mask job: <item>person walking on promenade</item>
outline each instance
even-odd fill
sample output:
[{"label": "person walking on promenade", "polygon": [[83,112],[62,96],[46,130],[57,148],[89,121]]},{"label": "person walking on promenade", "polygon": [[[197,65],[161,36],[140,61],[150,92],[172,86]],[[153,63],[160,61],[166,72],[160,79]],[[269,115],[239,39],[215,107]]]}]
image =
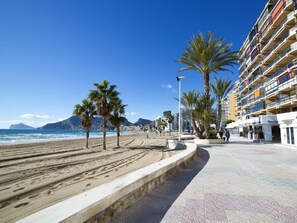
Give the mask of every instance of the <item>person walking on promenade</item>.
[{"label": "person walking on promenade", "polygon": [[229,142],[230,134],[229,130],[227,129],[225,129],[224,133],[224,137],[223,138],[225,142]]},{"label": "person walking on promenade", "polygon": [[223,127],[221,126],[219,130],[219,136],[222,140],[223,136]]}]

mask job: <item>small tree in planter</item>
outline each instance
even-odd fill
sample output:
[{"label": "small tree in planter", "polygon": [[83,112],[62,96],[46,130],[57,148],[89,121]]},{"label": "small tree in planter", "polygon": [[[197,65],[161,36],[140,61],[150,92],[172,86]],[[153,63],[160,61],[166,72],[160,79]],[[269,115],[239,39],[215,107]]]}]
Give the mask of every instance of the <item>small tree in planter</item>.
[{"label": "small tree in planter", "polygon": [[[213,109],[209,112],[205,109],[206,105],[206,101],[205,96],[200,94],[200,93],[193,90],[187,93],[183,93],[183,98],[182,96],[181,103],[188,109],[190,116],[191,122],[194,129],[194,133],[198,138],[202,139],[206,138],[205,133],[206,130],[209,131],[210,136],[208,137],[211,139],[216,138],[216,134],[214,130],[210,128],[210,125],[215,122],[215,117]],[[210,98],[210,104],[212,107],[215,101],[214,98]]]}]

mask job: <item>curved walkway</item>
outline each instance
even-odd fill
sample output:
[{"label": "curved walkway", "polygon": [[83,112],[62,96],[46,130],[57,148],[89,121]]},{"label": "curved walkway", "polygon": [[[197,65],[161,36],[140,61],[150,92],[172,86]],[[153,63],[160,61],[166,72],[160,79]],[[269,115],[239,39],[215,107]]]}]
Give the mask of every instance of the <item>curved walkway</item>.
[{"label": "curved walkway", "polygon": [[230,143],[221,145],[203,146],[199,150],[202,156],[199,161],[197,158],[190,166],[180,172],[174,177],[164,184],[152,191],[152,193],[137,202],[115,219],[115,222],[162,222],[166,223],[195,222],[286,222],[297,222],[297,150],[285,146],[270,144],[256,144],[249,141],[237,139],[233,139]]}]

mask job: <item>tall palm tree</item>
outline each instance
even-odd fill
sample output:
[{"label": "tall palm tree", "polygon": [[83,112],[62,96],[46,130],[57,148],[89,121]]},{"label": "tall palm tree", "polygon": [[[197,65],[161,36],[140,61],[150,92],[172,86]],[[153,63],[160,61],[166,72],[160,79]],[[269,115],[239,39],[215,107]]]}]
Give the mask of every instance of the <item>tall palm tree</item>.
[{"label": "tall palm tree", "polygon": [[199,134],[199,130],[196,123],[194,113],[198,103],[200,95],[199,92],[197,92],[193,90],[194,91],[190,91],[187,93],[184,92],[182,98],[181,97],[181,102],[189,112],[191,122],[194,129],[196,135],[198,136]]},{"label": "tall palm tree", "polygon": [[221,109],[222,111],[221,105],[221,101],[223,97],[229,93],[233,86],[231,85],[232,81],[228,79],[222,79],[220,78],[218,79],[215,77],[214,76],[215,84],[211,84],[211,89],[214,94],[217,101],[217,115],[216,126],[216,130],[219,131],[221,119]]},{"label": "tall palm tree", "polygon": [[[232,71],[226,68],[228,66],[232,66],[236,64],[238,59],[237,52],[231,50],[231,43],[224,43],[224,38],[218,39],[215,38],[215,33],[209,32],[204,36],[201,32],[197,36],[193,36],[191,41],[188,43],[188,47],[185,48],[185,51],[177,61],[186,65],[186,66],[180,69],[180,72],[188,70],[193,70],[198,72],[202,74],[204,79],[204,91],[206,103],[206,111],[211,113],[210,98],[210,77],[211,73],[216,73],[220,71]],[[209,133],[206,129],[205,137],[209,137]]]},{"label": "tall palm tree", "polygon": [[118,97],[119,93],[114,89],[116,89],[116,85],[110,85],[110,84],[107,80],[103,80],[102,84],[94,83],[94,85],[96,88],[95,90],[91,90],[89,96],[90,100],[95,103],[97,110],[97,114],[101,116],[102,116],[103,120],[102,128],[103,132],[103,149],[106,150],[106,131],[107,123],[111,115],[111,112],[113,107],[118,99]]},{"label": "tall palm tree", "polygon": [[75,110],[74,108],[73,114],[77,116],[80,116],[82,123],[83,128],[86,130],[86,148],[88,148],[88,142],[90,130],[92,125],[92,121],[94,117],[96,114],[95,107],[88,99],[84,99],[82,102],[82,105],[78,104],[75,105]]},{"label": "tall palm tree", "polygon": [[126,118],[123,116],[125,113],[125,107],[128,105],[123,105],[122,102],[123,101],[119,99],[113,107],[112,113],[109,119],[110,123],[116,128],[117,134],[117,147],[119,147],[120,128],[120,124],[124,122],[125,122]]}]

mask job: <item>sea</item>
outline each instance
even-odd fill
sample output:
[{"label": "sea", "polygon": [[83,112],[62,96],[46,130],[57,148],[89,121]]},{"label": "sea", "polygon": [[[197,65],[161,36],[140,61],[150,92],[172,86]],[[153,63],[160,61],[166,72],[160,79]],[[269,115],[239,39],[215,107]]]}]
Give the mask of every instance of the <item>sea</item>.
[{"label": "sea", "polygon": [[[39,129],[33,130],[20,130],[4,129],[0,129],[0,145],[9,144],[15,144],[26,143],[39,142],[59,140],[85,138],[86,134],[84,130],[43,130]],[[90,138],[101,137],[102,135],[102,131],[95,130],[90,132]],[[107,131],[107,136],[111,136],[116,135],[116,131]],[[128,131],[124,131],[126,132],[121,132],[122,135],[133,134],[136,132]]]}]

